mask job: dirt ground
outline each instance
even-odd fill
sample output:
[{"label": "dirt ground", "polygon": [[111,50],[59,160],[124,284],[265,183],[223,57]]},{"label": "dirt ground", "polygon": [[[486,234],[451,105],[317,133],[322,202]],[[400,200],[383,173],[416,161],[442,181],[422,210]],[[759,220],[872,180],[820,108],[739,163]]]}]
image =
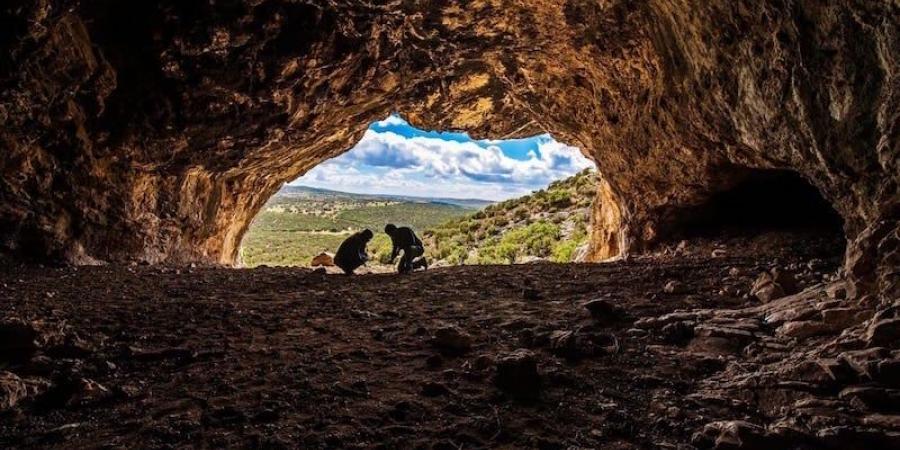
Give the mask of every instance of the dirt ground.
[{"label": "dirt ground", "polygon": [[[779,246],[781,255],[712,257],[707,254],[649,257],[607,264],[544,264],[442,268],[408,275],[378,274],[351,277],[286,268],[238,269],[153,267],[149,266],[58,268],[10,265],[0,270],[0,301],[4,306],[3,317],[33,322],[48,333],[47,344],[22,360],[0,361],[0,369],[32,381],[35,393],[0,415],[0,448],[181,448],[185,447],[290,448],[684,448],[697,430],[714,419],[766,421],[750,404],[720,405],[691,398],[701,382],[744,356],[699,352],[633,326],[634,321],[687,308],[730,308],[759,303],[746,294],[758,273],[773,264],[817,267],[797,274],[801,287],[820,283],[836,269],[840,255],[819,260],[814,252]],[[524,393],[497,386],[497,362],[523,347],[533,353],[540,380]],[[433,340],[448,325],[470,337],[470,347]],[[592,318],[583,305],[594,299],[603,299],[615,309]],[[667,293],[664,286],[674,279],[682,284]]]}]

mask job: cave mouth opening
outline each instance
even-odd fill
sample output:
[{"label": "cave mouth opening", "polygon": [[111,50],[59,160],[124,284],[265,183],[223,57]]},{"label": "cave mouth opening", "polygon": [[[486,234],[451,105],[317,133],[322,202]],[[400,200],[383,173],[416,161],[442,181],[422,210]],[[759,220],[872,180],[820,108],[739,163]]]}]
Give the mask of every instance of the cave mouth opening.
[{"label": "cave mouth opening", "polygon": [[383,231],[386,223],[411,227],[424,242],[426,258],[439,265],[508,264],[546,260],[568,262],[587,257],[591,209],[597,188],[598,177],[594,165],[578,148],[565,145],[548,134],[509,139],[474,139],[465,133],[420,130],[395,114],[371,124],[361,140],[343,155],[321,162],[274,194],[256,215],[242,240],[238,255],[238,266],[315,266],[335,253],[344,239],[367,228],[376,235],[368,247],[371,267],[383,271],[391,267],[389,238]]},{"label": "cave mouth opening", "polygon": [[754,240],[788,242],[795,246],[802,241],[810,244],[803,251],[810,252],[812,256],[841,257],[846,244],[843,219],[816,187],[811,184],[798,173],[792,170],[739,168],[733,170],[731,187],[713,194],[700,204],[677,211],[670,220],[670,233],[662,237],[661,241],[676,242],[683,240],[712,239],[725,240],[750,239],[752,248]]}]

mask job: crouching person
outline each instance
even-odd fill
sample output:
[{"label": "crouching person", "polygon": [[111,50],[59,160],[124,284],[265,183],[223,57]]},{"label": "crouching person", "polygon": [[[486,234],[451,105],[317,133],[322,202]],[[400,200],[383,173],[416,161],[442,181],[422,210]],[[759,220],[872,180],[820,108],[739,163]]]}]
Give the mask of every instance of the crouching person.
[{"label": "crouching person", "polygon": [[365,264],[368,260],[368,256],[366,248],[367,244],[373,237],[373,231],[366,229],[350,236],[340,245],[334,258],[335,265],[339,267],[348,275],[352,275],[356,269]]},{"label": "crouching person", "polygon": [[393,224],[388,224],[385,228],[384,232],[391,237],[393,248],[390,259],[392,263],[401,251],[403,254],[397,268],[398,272],[402,274],[410,272],[418,268],[427,269],[427,261],[424,256],[424,247],[422,242],[416,235],[410,227],[397,227]]}]

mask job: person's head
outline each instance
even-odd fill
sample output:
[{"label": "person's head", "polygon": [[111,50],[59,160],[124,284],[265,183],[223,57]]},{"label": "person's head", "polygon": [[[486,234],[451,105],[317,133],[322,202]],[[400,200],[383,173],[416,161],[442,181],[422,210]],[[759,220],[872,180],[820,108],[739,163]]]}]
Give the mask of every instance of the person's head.
[{"label": "person's head", "polygon": [[384,229],[385,233],[389,235],[393,235],[395,231],[396,233],[397,227],[393,224],[387,224]]},{"label": "person's head", "polygon": [[365,229],[362,233],[362,237],[366,240],[364,241],[369,241],[374,237],[374,233],[370,230],[369,229]]}]

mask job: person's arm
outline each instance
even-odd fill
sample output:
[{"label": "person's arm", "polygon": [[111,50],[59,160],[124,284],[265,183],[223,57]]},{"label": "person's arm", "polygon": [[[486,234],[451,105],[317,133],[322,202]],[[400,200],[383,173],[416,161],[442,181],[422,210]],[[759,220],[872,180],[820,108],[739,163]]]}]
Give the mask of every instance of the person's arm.
[{"label": "person's arm", "polygon": [[395,260],[399,253],[399,247],[392,241],[392,247],[393,245],[392,252],[390,257],[390,261],[392,264],[394,260]]}]

